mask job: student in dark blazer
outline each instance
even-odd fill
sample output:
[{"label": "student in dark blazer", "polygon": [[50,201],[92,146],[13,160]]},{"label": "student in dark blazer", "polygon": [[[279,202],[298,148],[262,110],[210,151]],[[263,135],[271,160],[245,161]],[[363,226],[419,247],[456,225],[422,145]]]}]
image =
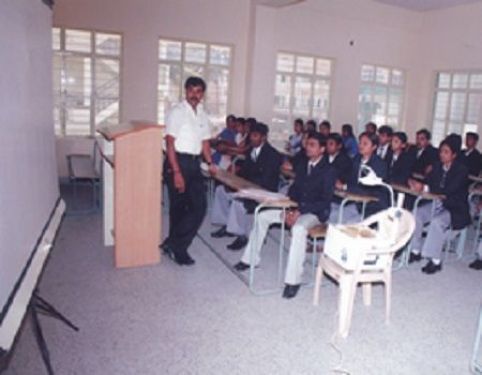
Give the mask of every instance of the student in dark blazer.
[{"label": "student in dark blazer", "polygon": [[406,150],[408,138],[405,132],[395,132],[392,137],[391,144],[391,148],[392,152],[390,156],[387,160],[388,172],[387,182],[391,184],[408,185],[408,180],[411,174],[412,167],[415,160],[413,155]]},{"label": "student in dark blazer", "polygon": [[482,169],[482,157],[481,153],[477,149],[477,144],[479,139],[479,135],[474,132],[466,132],[465,143],[466,147],[462,154],[462,159],[463,163],[468,167],[469,175],[478,176]]},{"label": "student in dark blazer", "polygon": [[[325,150],[325,139],[320,133],[311,133],[308,138],[306,148],[308,160],[305,164],[298,164],[296,170],[296,177],[288,192],[289,198],[297,203],[298,207],[288,212],[286,216],[286,223],[291,229],[292,236],[285,276],[285,288],[283,292],[283,298],[293,298],[297,293],[301,284],[301,279],[306,252],[306,242],[309,229],[327,221],[330,211],[330,204],[333,194],[336,174],[323,155]],[[266,209],[260,213],[256,224],[258,228],[253,228],[246,248],[240,262],[235,265],[235,270],[242,271],[248,269],[252,261],[258,266],[260,259],[260,254],[262,246],[270,225],[277,223],[281,223],[282,217],[279,209]]]},{"label": "student in dark blazer", "polygon": [[[365,217],[367,217],[380,211],[389,207],[389,194],[386,188],[379,186],[367,186],[359,183],[359,179],[362,165],[367,165],[375,172],[377,176],[384,180],[387,178],[387,164],[375,154],[378,144],[378,138],[377,134],[364,132],[359,137],[359,154],[354,158],[351,172],[346,185],[337,181],[336,187],[341,190],[346,190],[353,193],[372,196],[378,199],[376,202],[371,202],[366,205]],[[347,223],[352,223],[362,220],[362,204],[349,204],[344,208],[343,215],[343,221]],[[340,207],[335,201],[332,207],[329,221],[333,223],[337,222]]]},{"label": "student in dark blazer", "polygon": [[[433,169],[427,177],[425,184],[415,180],[409,180],[410,188],[418,191],[425,190],[438,194],[443,194],[445,198],[435,202],[434,215],[431,219],[432,204],[425,204],[418,208],[416,218],[416,227],[412,241],[412,251],[409,262],[419,261],[423,257],[427,258],[428,262],[421,270],[429,275],[442,270],[441,255],[444,244],[447,239],[451,229],[460,230],[468,226],[471,220],[469,212],[467,179],[468,175],[468,168],[456,158],[460,150],[453,139],[445,139],[440,146],[440,161],[434,164]],[[423,226],[430,222],[430,226],[424,243],[422,237]]]},{"label": "student in dark blazer", "polygon": [[393,128],[387,125],[382,125],[378,130],[379,144],[377,148],[377,155],[383,160],[387,162],[391,158],[393,153],[391,147],[391,142],[393,134]]},{"label": "student in dark blazer", "polygon": [[429,174],[432,168],[433,164],[438,161],[438,150],[430,144],[431,138],[431,133],[426,129],[422,129],[416,132],[416,148],[414,148],[410,151],[414,153],[415,161],[412,170],[412,174],[422,175],[425,176]]},{"label": "student in dark blazer", "polygon": [[[282,156],[267,140],[269,130],[266,124],[260,123],[255,123],[250,130],[250,139],[251,149],[245,154],[246,158],[238,174],[241,177],[259,186],[264,189],[274,192],[278,190],[280,171]],[[245,246],[247,242],[247,237],[250,227],[250,222],[249,213],[253,213],[258,203],[250,200],[233,199],[232,192],[228,191],[223,185],[216,187],[212,213],[212,223],[221,226],[218,230],[212,233],[212,237],[217,238],[235,235],[236,239],[227,248],[231,250],[239,250]]]},{"label": "student in dark blazer", "polygon": [[347,183],[350,177],[352,169],[352,160],[347,154],[344,148],[343,138],[340,134],[336,133],[331,133],[327,139],[326,154],[329,164],[333,166],[336,171],[337,175],[337,180],[344,184]]}]

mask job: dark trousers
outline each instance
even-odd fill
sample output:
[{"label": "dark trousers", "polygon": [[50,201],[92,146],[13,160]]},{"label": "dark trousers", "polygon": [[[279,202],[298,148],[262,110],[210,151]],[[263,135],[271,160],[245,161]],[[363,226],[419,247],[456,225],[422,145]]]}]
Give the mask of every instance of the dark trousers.
[{"label": "dark trousers", "polygon": [[166,160],[165,171],[165,179],[168,188],[169,202],[169,235],[164,244],[168,246],[177,254],[182,255],[186,253],[203,221],[206,211],[206,194],[204,182],[200,167],[200,157],[183,154],[177,154],[178,163],[185,182],[185,191],[182,193],[175,189],[172,171]]}]

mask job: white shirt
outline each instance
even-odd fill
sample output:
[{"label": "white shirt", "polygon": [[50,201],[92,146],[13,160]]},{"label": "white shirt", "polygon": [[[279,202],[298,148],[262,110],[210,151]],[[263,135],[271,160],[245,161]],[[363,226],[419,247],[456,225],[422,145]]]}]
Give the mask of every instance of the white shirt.
[{"label": "white shirt", "polygon": [[378,148],[378,153],[377,151],[378,156],[384,159],[388,149],[388,144],[384,145],[380,145]]},{"label": "white shirt", "polygon": [[328,155],[328,159],[330,164],[333,163],[334,159],[335,160],[339,153],[336,153],[332,155]]},{"label": "white shirt", "polygon": [[176,138],[174,143],[176,152],[185,153],[195,155],[200,155],[202,150],[202,141],[207,140],[211,138],[211,128],[209,119],[201,104],[197,105],[196,111],[194,111],[191,105],[185,100],[172,108],[167,117],[166,124],[166,134]]},{"label": "white shirt", "polygon": [[259,155],[264,144],[261,144],[261,145],[257,147],[252,149],[251,153],[251,157],[253,161],[256,161],[259,156]]},{"label": "white shirt", "polygon": [[313,168],[321,161],[322,157],[321,155],[321,157],[314,161],[309,160],[307,169],[308,175],[312,172]]}]

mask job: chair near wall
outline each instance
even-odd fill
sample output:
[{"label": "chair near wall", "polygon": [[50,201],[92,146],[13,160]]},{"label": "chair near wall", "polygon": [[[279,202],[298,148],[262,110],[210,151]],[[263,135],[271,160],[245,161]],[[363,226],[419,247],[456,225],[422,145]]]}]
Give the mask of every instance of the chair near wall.
[{"label": "chair near wall", "polygon": [[97,212],[101,206],[100,202],[101,192],[101,177],[102,173],[101,168],[101,155],[100,147],[96,139],[94,142],[91,154],[70,154],[66,155],[68,170],[70,184],[73,186],[73,207],[79,207],[79,197],[78,190],[79,186],[87,186],[92,188],[91,204],[87,209],[77,210],[75,208],[69,211],[69,213],[87,214]]},{"label": "chair near wall", "polygon": [[314,293],[314,305],[318,305],[320,290],[323,274],[325,273],[339,283],[339,294],[338,311],[339,315],[338,332],[340,336],[344,338],[348,336],[357,286],[361,283],[363,290],[363,301],[366,306],[371,305],[371,293],[372,283],[381,282],[385,284],[386,312],[386,321],[389,321],[391,305],[392,262],[394,254],[404,246],[410,239],[415,228],[415,220],[411,213],[404,209],[392,208],[371,216],[357,225],[337,225],[328,227],[324,249],[324,253],[321,255],[317,269]]}]

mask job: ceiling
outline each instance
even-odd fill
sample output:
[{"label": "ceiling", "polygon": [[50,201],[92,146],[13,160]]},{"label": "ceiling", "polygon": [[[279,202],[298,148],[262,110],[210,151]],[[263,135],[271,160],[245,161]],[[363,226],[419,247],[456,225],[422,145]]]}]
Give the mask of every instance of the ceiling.
[{"label": "ceiling", "polygon": [[386,4],[400,7],[415,11],[428,11],[440,9],[471,3],[481,2],[482,0],[375,0],[375,1]]}]

